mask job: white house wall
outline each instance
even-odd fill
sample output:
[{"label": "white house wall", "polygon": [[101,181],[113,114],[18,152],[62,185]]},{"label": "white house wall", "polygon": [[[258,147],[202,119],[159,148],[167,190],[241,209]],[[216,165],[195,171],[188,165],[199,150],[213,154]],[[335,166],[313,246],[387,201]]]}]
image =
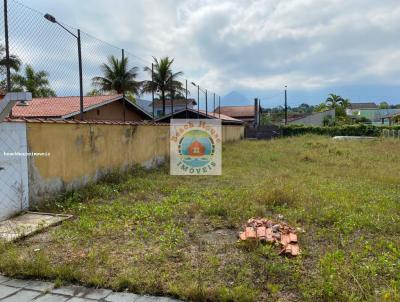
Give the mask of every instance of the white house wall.
[{"label": "white house wall", "polygon": [[[28,189],[28,172],[27,155],[23,155],[27,153],[26,123],[4,122],[0,124],[0,221],[8,218],[29,207],[29,203],[28,198],[29,194]],[[16,153],[22,153],[22,155],[14,154]]]}]

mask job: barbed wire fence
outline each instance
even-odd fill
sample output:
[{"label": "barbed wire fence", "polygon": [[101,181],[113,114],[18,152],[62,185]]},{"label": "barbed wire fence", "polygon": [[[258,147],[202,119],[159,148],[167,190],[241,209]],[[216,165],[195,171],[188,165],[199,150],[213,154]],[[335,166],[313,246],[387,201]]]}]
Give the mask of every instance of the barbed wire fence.
[{"label": "barbed wire fence", "polygon": [[[200,113],[210,115],[220,104],[221,96],[197,82],[180,75],[175,80],[180,83],[176,91],[166,91],[166,108],[163,109],[160,90],[142,92],[143,83],[150,81],[156,72],[152,54],[145,60],[132,52],[99,39],[90,34],[64,23],[56,17],[36,10],[16,0],[4,0],[1,4],[3,8],[0,19],[0,30],[3,34],[0,41],[0,91],[2,96],[11,91],[31,91],[34,102],[14,106],[10,117],[41,118],[57,118],[96,119],[95,114],[87,114],[87,109],[113,95],[124,95],[129,102],[135,103],[155,119],[171,113],[172,107],[175,112],[186,107]],[[122,60],[126,61],[125,71],[129,71],[134,75],[123,79],[119,76]],[[125,114],[125,100],[123,120],[129,120],[129,116]],[[11,76],[7,78],[7,70]]]}]

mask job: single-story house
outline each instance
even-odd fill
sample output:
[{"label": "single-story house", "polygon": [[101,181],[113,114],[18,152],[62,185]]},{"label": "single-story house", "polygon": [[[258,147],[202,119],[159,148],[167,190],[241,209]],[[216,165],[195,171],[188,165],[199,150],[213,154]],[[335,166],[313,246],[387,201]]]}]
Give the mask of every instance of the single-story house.
[{"label": "single-story house", "polygon": [[199,110],[191,109],[181,109],[183,110],[175,111],[173,114],[171,113],[163,117],[159,118],[155,120],[156,122],[165,123],[169,123],[171,119],[194,119],[198,118],[205,119],[221,119],[221,123],[224,125],[243,125],[244,123],[243,121],[234,118],[223,114],[219,114],[214,112],[209,112],[207,113],[203,110],[197,111]]},{"label": "single-story house", "polygon": [[[130,121],[151,120],[152,116],[140,107],[121,95],[102,95],[98,96],[84,96],[83,103],[84,101],[84,120],[96,120],[119,121]],[[69,96],[67,97],[58,97],[34,98],[28,102],[18,102],[12,109],[11,114],[11,118],[28,118],[61,119],[80,119],[80,96]]]},{"label": "single-story house", "polygon": [[[197,102],[193,99],[174,99],[172,102],[169,98],[165,102],[165,113],[166,115],[171,113],[172,111],[172,106],[174,112],[179,111],[186,108],[191,109],[193,109],[197,104]],[[137,103],[139,106],[143,108],[146,112],[153,113],[153,101],[138,100]],[[155,117],[158,117],[162,116],[163,107],[162,100],[156,99],[158,100],[154,100],[154,113]]]},{"label": "single-story house", "polygon": [[[218,113],[220,112],[222,114],[242,121],[249,125],[254,124],[256,120],[257,120],[261,113],[261,106],[250,105],[248,106],[225,106],[217,107],[214,112],[214,113]],[[257,109],[258,106],[258,111]]]},{"label": "single-story house", "polygon": [[356,103],[350,103],[347,109],[346,110],[346,114],[349,115],[353,115],[358,114],[359,110],[364,109],[378,109],[379,107],[376,103],[372,102],[360,102]]},{"label": "single-story house", "polygon": [[381,122],[382,124],[386,124],[392,125],[394,124],[394,120],[399,121],[400,117],[400,110],[398,109],[394,109],[392,110],[397,110],[390,113],[383,116],[382,115]]},{"label": "single-story house", "polygon": [[389,122],[389,118],[391,115],[395,115],[399,113],[400,113],[400,109],[359,109],[351,115],[349,116],[355,120],[360,118],[364,118],[368,119],[371,123],[377,125],[386,123],[387,125]]}]

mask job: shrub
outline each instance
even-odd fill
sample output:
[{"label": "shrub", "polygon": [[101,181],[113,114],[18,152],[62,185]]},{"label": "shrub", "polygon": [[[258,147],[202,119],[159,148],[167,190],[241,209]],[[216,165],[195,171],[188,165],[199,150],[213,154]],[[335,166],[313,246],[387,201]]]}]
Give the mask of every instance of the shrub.
[{"label": "shrub", "polygon": [[318,126],[296,125],[291,125],[281,126],[281,129],[283,136],[293,136],[307,134],[312,134],[334,136],[374,136],[376,137],[381,136],[383,130],[386,129],[396,130],[400,130],[400,126],[391,126],[393,127],[385,126],[378,126],[370,125],[358,124],[356,125],[348,125],[327,127],[325,126]]}]

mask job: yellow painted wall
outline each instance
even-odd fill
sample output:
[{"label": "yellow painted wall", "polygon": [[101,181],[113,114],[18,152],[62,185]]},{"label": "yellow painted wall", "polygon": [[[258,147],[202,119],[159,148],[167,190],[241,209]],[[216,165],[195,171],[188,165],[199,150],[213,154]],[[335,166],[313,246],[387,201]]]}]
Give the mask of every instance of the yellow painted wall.
[{"label": "yellow painted wall", "polygon": [[[29,189],[30,201],[34,203],[53,196],[58,193],[80,187],[90,182],[99,179],[104,173],[114,169],[124,169],[136,164],[150,168],[167,161],[169,154],[169,126],[133,125],[117,125],[66,123],[27,123],[27,130],[28,148],[30,152],[50,152],[50,157],[30,157],[29,162]],[[240,126],[223,126],[223,142],[241,139],[245,129]]]}]

